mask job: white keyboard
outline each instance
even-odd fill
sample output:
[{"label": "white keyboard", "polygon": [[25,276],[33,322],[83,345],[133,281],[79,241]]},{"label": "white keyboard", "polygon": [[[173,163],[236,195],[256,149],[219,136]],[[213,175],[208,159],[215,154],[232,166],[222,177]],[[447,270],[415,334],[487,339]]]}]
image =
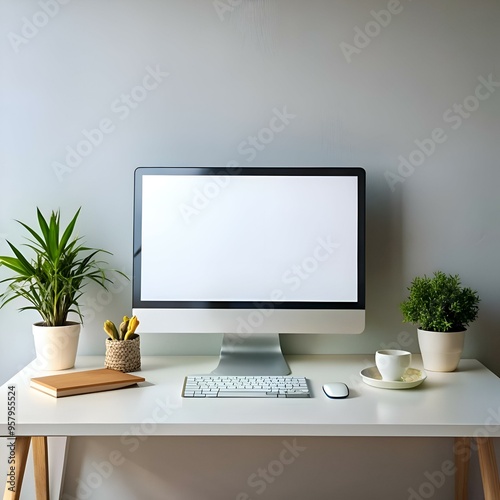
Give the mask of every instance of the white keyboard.
[{"label": "white keyboard", "polygon": [[306,378],[294,376],[228,376],[206,375],[198,375],[196,376],[187,376],[185,379],[182,396],[188,398],[241,398],[245,397],[256,398],[305,398],[310,397],[310,394]]}]

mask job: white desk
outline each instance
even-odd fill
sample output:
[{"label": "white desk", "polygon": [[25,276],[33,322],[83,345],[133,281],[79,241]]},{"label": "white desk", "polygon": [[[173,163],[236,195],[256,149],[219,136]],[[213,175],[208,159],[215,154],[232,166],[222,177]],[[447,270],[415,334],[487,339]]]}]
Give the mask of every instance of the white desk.
[{"label": "white desk", "polygon": [[[30,377],[53,372],[37,372],[29,365],[1,387],[0,400],[0,436],[8,436],[6,421],[8,386],[16,385],[16,433],[18,437],[17,484],[21,485],[23,468],[31,437],[40,436],[33,440],[38,499],[48,498],[46,463],[46,436],[119,436],[134,431],[141,435],[141,426],[147,425],[148,435],[169,436],[389,436],[455,437],[460,448],[460,461],[457,460],[456,499],[465,499],[468,461],[464,459],[464,448],[470,446],[470,437],[477,440],[486,500],[498,500],[500,496],[497,468],[490,437],[500,437],[500,380],[476,360],[462,360],[457,371],[452,373],[427,372],[428,377],[420,387],[406,390],[384,390],[365,385],[359,375],[360,370],[373,364],[373,356],[295,356],[287,357],[294,374],[308,376],[313,397],[308,399],[183,399],[180,395],[185,374],[207,373],[216,366],[216,357],[143,357],[141,374],[148,381],[135,387],[110,392],[95,393],[56,399],[30,388]],[[350,397],[344,400],[328,400],[322,392],[321,385],[333,381],[345,381],[351,389]],[[102,367],[103,357],[80,357],[73,370],[82,370]],[[415,355],[412,366],[421,368],[420,358]],[[4,499],[17,497],[7,490]]]}]

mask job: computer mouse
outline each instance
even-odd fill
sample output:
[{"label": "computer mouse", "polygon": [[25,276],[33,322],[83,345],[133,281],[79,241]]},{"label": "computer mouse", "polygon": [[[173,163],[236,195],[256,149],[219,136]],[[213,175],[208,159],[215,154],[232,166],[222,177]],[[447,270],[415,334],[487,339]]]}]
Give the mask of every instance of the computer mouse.
[{"label": "computer mouse", "polygon": [[323,390],[326,396],[331,399],[341,399],[345,398],[349,396],[349,390],[346,384],[341,382],[333,382],[335,383],[330,383],[323,385]]}]

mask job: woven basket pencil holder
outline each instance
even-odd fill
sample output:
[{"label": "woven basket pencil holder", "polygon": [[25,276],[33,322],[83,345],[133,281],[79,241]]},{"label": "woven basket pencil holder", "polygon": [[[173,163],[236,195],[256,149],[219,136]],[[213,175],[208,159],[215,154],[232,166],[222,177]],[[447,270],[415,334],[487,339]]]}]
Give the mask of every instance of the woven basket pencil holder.
[{"label": "woven basket pencil holder", "polygon": [[106,339],[105,367],[111,369],[123,372],[129,372],[141,370],[140,339],[138,335],[134,339],[122,340],[116,340]]}]

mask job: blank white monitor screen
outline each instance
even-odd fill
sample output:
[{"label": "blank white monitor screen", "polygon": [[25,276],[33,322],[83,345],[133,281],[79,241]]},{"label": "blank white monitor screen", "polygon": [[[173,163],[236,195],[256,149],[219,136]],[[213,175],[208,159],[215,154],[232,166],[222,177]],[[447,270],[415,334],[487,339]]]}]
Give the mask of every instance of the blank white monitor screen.
[{"label": "blank white monitor screen", "polygon": [[252,177],[234,176],[227,187],[211,199],[204,209],[195,212],[190,208],[197,193],[203,193],[208,183],[216,185],[213,176],[175,176],[143,177],[143,203],[141,299],[156,301],[254,301],[271,300],[271,296],[279,289],[285,301],[357,301],[357,186],[355,177]]}]

